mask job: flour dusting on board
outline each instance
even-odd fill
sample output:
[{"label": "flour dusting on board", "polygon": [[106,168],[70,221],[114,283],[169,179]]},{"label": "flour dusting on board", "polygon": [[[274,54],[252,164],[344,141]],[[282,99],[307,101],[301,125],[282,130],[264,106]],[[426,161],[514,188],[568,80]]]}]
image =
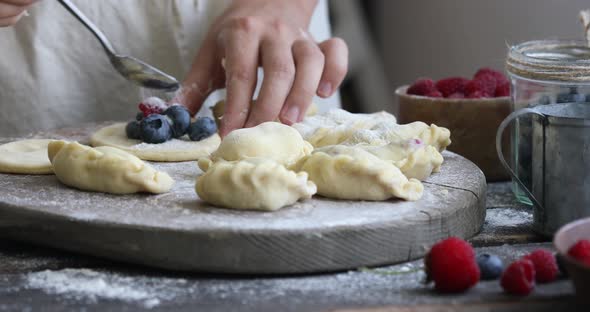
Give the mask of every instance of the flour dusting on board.
[{"label": "flour dusting on board", "polygon": [[149,150],[153,149],[160,150],[191,150],[195,148],[195,142],[190,140],[186,135],[178,139],[174,138],[163,143],[157,144],[144,143],[144,142],[131,146],[128,148],[139,150]]},{"label": "flour dusting on board", "polygon": [[65,270],[53,271],[49,270],[30,273],[25,276],[25,287],[29,289],[39,289],[49,294],[61,295],[78,300],[86,300],[93,303],[100,299],[120,300],[131,303],[137,303],[146,308],[151,308],[160,305],[162,301],[172,300],[182,290],[178,288],[187,282],[183,279],[165,279],[161,278],[155,279],[146,278],[136,279],[130,277],[84,269],[63,269]]}]

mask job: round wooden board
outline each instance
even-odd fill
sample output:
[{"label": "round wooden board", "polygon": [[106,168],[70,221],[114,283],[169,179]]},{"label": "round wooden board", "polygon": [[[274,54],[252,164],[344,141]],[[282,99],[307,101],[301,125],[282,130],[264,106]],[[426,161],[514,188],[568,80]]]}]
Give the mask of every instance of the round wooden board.
[{"label": "round wooden board", "polygon": [[[152,163],[158,169],[167,172],[177,181],[170,193],[158,195],[113,195],[80,191],[64,186],[53,176],[16,175],[0,174],[0,235],[12,238],[117,260],[176,270],[203,272],[258,274],[309,273],[350,269],[401,262],[421,257],[432,243],[449,236],[471,237],[481,229],[485,216],[485,199],[486,185],[483,173],[471,162],[456,154],[444,152],[445,162],[440,173],[434,175],[424,182],[425,190],[423,198],[415,202],[393,200],[381,202],[355,201],[340,201],[317,197],[274,212],[237,211],[213,207],[199,200],[194,190],[194,182],[200,171],[194,162],[170,163]],[[38,134],[33,137],[68,138],[84,142],[88,134],[97,129],[96,125],[83,129],[73,129]]]}]

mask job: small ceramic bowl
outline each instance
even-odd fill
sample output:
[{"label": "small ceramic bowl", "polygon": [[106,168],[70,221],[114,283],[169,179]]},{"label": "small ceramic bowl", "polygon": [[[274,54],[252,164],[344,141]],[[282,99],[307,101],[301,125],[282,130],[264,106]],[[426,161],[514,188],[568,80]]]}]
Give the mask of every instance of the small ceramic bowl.
[{"label": "small ceramic bowl", "polygon": [[585,304],[590,304],[590,266],[585,265],[575,259],[567,254],[569,248],[579,240],[582,239],[590,239],[590,218],[584,218],[567,224],[560,228],[554,237],[553,243],[561,258],[567,271],[569,278],[572,279],[577,295],[578,300]]},{"label": "small ceramic bowl", "polygon": [[[399,111],[397,117],[400,123],[409,123],[415,121],[420,121],[448,128],[451,132],[452,143],[448,149],[461,155],[475,163],[484,173],[489,181],[497,181],[506,180],[510,178],[498,159],[495,144],[496,133],[499,125],[512,112],[511,97],[472,99],[460,99],[434,98],[407,94],[407,86],[401,86],[396,91],[396,95],[399,101]],[[503,149],[506,153],[510,148],[509,131],[506,131],[503,141]]]}]

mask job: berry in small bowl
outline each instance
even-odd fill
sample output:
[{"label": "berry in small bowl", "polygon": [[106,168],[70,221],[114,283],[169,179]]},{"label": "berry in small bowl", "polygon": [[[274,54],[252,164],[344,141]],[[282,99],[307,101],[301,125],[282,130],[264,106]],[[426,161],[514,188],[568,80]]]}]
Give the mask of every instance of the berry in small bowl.
[{"label": "berry in small bowl", "polygon": [[[482,68],[476,72],[472,78],[456,77],[449,77],[435,81],[429,78],[420,78],[410,85],[399,87],[396,91],[399,106],[398,119],[400,123],[409,123],[415,121],[421,121],[434,124],[448,128],[451,132],[453,143],[449,146],[449,150],[457,153],[473,161],[484,173],[489,181],[508,180],[509,176],[498,159],[495,147],[495,138],[497,129],[501,122],[511,113],[512,109],[510,94],[510,82],[503,73],[489,68]],[[502,143],[506,145],[504,150],[509,151],[508,131]]]},{"label": "berry in small bowl", "polygon": [[590,294],[590,218],[584,218],[567,224],[560,228],[557,232],[554,237],[553,243],[558,252],[558,256],[566,269],[568,276],[572,279],[579,302],[586,305],[590,304],[590,297],[587,295]]}]

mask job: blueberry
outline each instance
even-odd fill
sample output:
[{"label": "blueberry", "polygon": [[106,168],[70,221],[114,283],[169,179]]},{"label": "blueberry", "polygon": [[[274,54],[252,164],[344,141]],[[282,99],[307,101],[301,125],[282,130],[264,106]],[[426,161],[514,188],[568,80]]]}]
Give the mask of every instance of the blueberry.
[{"label": "blueberry", "polygon": [[170,118],[172,127],[172,137],[176,138],[180,137],[186,133],[190,124],[190,114],[188,110],[184,106],[178,105],[173,105],[166,109],[163,114]]},{"label": "blueberry", "polygon": [[140,123],[137,121],[132,121],[128,123],[125,129],[127,137],[130,139],[134,139],[139,140],[141,136],[140,133]]},{"label": "blueberry", "polygon": [[551,98],[547,95],[543,95],[543,96],[539,98],[538,104],[540,105],[544,105],[551,104]]},{"label": "blueberry", "polygon": [[193,141],[199,141],[211,136],[217,132],[217,127],[215,122],[212,118],[206,117],[200,117],[193,123],[189,127],[188,132],[189,138]]},{"label": "blueberry", "polygon": [[140,113],[137,113],[136,118],[134,118],[138,121],[141,121],[144,117],[144,116],[142,112],[138,112]]},{"label": "blueberry", "polygon": [[484,253],[477,256],[477,263],[480,269],[480,278],[483,280],[491,280],[499,278],[503,271],[503,262],[498,256]]},{"label": "blueberry", "polygon": [[143,142],[150,143],[161,143],[165,142],[171,138],[172,132],[170,124],[168,119],[166,116],[159,114],[152,114],[142,120],[140,124],[141,138]]},{"label": "blueberry", "polygon": [[567,103],[571,102],[570,99],[570,94],[568,93],[561,93],[557,95],[556,102],[559,103]]},{"label": "blueberry", "polygon": [[557,103],[581,103],[586,102],[586,95],[578,93],[578,91],[576,87],[571,87],[569,92],[567,93],[561,93],[557,95],[557,100],[556,98]]},{"label": "blueberry", "polygon": [[580,94],[579,93],[571,95],[572,99],[572,102],[579,103],[585,103],[586,101],[586,96],[584,94]]}]

